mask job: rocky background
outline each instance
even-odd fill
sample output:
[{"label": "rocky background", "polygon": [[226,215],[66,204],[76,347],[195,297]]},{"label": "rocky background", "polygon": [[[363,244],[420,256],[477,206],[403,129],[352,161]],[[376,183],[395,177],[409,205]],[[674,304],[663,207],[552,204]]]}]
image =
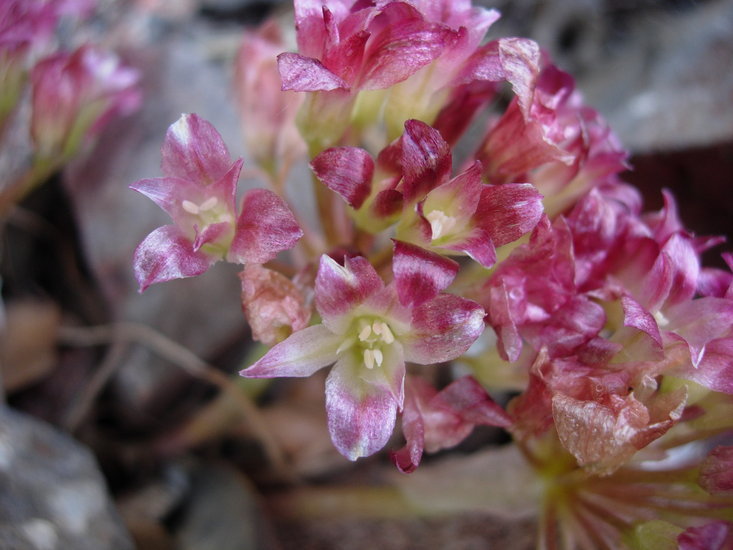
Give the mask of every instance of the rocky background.
[{"label": "rocky background", "polygon": [[[277,382],[263,394],[257,383],[236,378],[252,351],[240,310],[238,280],[231,266],[219,265],[204,276],[155,286],[141,296],[136,292],[130,264],[135,245],[166,216],[126,186],[137,179],[159,175],[159,150],[166,128],[183,112],[196,112],[218,127],[234,156],[245,156],[231,87],[232,63],[243,31],[272,13],[287,18],[287,6],[279,1],[218,0],[103,0],[95,20],[61,38],[72,44],[88,39],[115,49],[142,72],[145,100],[141,112],[111,127],[92,154],[33,193],[14,212],[3,236],[1,261],[4,309],[1,357],[2,379],[7,405],[0,407],[0,549],[267,549],[414,549],[533,548],[532,490],[510,449],[486,451],[503,439],[494,430],[480,430],[457,450],[431,458],[413,476],[398,476],[384,456],[349,464],[333,450],[325,429],[321,378]],[[661,188],[674,190],[684,220],[697,234],[733,234],[733,0],[507,0],[486,4],[504,13],[490,36],[522,35],[535,38],[552,53],[559,66],[574,74],[589,103],[603,113],[631,152],[633,169],[625,178],[642,189],[649,209],[661,206]],[[10,172],[24,155],[21,132],[0,154],[0,169]],[[717,263],[720,251],[712,251],[708,263]]]}]

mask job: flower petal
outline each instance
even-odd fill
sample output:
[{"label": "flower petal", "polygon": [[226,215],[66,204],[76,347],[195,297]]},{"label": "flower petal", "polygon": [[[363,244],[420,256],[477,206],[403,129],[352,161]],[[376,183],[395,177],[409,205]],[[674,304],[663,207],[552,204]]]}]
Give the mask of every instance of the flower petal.
[{"label": "flower petal", "polygon": [[434,298],[452,283],[458,271],[459,265],[452,260],[448,259],[417,246],[394,240],[393,270],[395,278],[397,294],[401,304],[405,306],[417,306]]},{"label": "flower petal", "polygon": [[278,68],[282,81],[282,91],[292,90],[302,92],[327,91],[343,88],[348,89],[349,85],[339,77],[327,69],[320,61],[294,53],[283,53],[278,56]]},{"label": "flower petal", "polygon": [[542,195],[530,184],[505,184],[503,185],[485,185],[482,190],[476,214],[477,222],[487,230],[495,246],[500,246],[514,241],[526,233],[530,232],[538,223],[543,212]]},{"label": "flower petal", "polygon": [[405,124],[405,131],[401,139],[403,179],[401,190],[407,202],[423,199],[428,192],[448,179],[452,168],[452,157],[450,147],[437,130],[418,120],[408,120]]},{"label": "flower petal", "polygon": [[458,34],[447,27],[426,22],[415,8],[404,2],[391,2],[383,8],[382,12],[373,19],[368,29],[372,33],[364,55],[364,70],[358,86],[362,89],[371,90],[388,88],[404,80],[435,59],[457,38]]},{"label": "flower petal", "polygon": [[213,183],[223,177],[229,169],[232,163],[227,148],[221,136],[212,124],[195,114],[183,114],[176,122],[169,127],[161,150],[162,156],[161,168],[166,176],[176,177],[203,184]]},{"label": "flower petal", "polygon": [[304,329],[294,333],[285,340],[276,345],[271,349],[259,360],[248,368],[239,372],[241,376],[252,378],[271,378],[284,376],[291,377],[306,377],[336,361],[338,347],[342,342],[342,337],[335,335],[323,325],[319,324]]},{"label": "flower petal", "polygon": [[275,345],[293,332],[300,331],[308,325],[310,311],[306,306],[304,297],[294,283],[279,272],[251,263],[246,265],[240,275],[242,286],[242,307],[252,332],[252,338],[268,345]]},{"label": "flower petal", "polygon": [[292,248],[303,234],[292,212],[286,203],[277,195],[271,191],[263,189],[253,189],[248,191],[243,200],[242,211],[237,222],[236,232],[228,256],[229,261],[243,263],[247,262],[264,263],[273,259],[280,252]]},{"label": "flower petal", "polygon": [[330,372],[326,382],[326,404],[329,430],[333,442],[339,452],[350,460],[373,454],[383,448],[391,436],[395,423],[398,404],[392,393],[370,383],[361,378],[360,374],[365,368],[363,364],[357,360],[354,354],[348,353],[343,355]]},{"label": "flower petal", "polygon": [[316,308],[327,326],[337,318],[345,314],[374,294],[384,288],[384,283],[367,259],[360,257],[350,258],[346,257],[342,266],[326,254],[321,258],[315,285],[315,296]]},{"label": "flower petal", "polygon": [[325,150],[315,157],[311,163],[311,168],[320,181],[330,189],[340,195],[352,208],[359,209],[370,193],[374,168],[374,161],[367,151],[356,147],[336,147]]},{"label": "flower petal", "polygon": [[133,263],[135,275],[141,292],[153,284],[179,278],[192,277],[203,273],[217,260],[199,251],[194,251],[192,243],[176,226],[168,225],[156,229],[147,236],[135,250]]},{"label": "flower petal", "polygon": [[420,364],[432,364],[454,359],[466,351],[484,330],[484,310],[476,303],[460,297],[448,294],[443,294],[413,309],[412,316],[412,332],[402,337],[406,360]]}]

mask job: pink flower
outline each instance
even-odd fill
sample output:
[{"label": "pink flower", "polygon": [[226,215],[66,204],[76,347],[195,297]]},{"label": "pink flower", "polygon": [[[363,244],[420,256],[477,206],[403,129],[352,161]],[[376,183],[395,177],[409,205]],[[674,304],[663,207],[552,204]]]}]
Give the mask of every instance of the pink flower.
[{"label": "pink flower", "polygon": [[398,239],[416,244],[445,255],[467,255],[488,268],[496,261],[495,247],[514,241],[533,228],[542,215],[541,195],[529,184],[486,185],[482,183],[480,163],[476,163],[451,180],[452,157],[450,147],[437,130],[418,120],[410,120],[405,123],[404,135],[399,140],[381,152],[377,165],[384,174],[390,167],[398,175],[385,178],[375,177],[375,164],[367,152],[360,148],[342,147],[327,149],[314,158],[311,165],[318,178],[356,210],[356,222],[368,229],[381,229],[380,217],[388,223],[401,214],[396,233]]},{"label": "pink flower", "polygon": [[[284,90],[312,92],[300,114],[300,128],[314,153],[338,143],[351,119],[353,130],[362,131],[384,120],[388,139],[399,136],[406,120],[413,118],[430,123],[440,119],[441,128],[445,128],[452,142],[465,128],[480,105],[492,97],[498,82],[509,81],[516,93],[524,96],[532,89],[539,70],[539,49],[533,41],[524,39],[501,39],[482,47],[478,47],[488,28],[499,16],[497,11],[471,7],[467,2],[450,3],[389,1],[376,3],[333,1],[324,2],[299,1],[294,3],[299,53],[282,53],[278,59]],[[450,120],[441,113],[444,107],[450,111]]]},{"label": "pink flower", "polygon": [[89,144],[109,121],[115,117],[129,114],[138,108],[141,97],[137,85],[139,76],[137,71],[123,65],[115,55],[85,45],[71,54],[60,53],[39,62],[32,71],[31,78],[33,85],[31,134],[40,157],[53,160],[70,158],[81,146]]},{"label": "pink flower", "polygon": [[402,417],[403,432],[407,441],[404,447],[390,456],[399,470],[405,473],[409,473],[415,470],[419,464],[424,450],[432,452],[455,446],[468,436],[476,425],[509,427],[512,419],[501,407],[494,402],[483,387],[473,377],[467,376],[452,383],[439,392],[422,379],[415,377],[407,377],[406,382],[404,411]]},{"label": "pink flower", "polygon": [[246,145],[254,160],[265,170],[278,179],[283,179],[292,163],[305,153],[305,145],[295,126],[295,117],[303,99],[302,95],[291,92],[282,92],[279,74],[277,69],[276,56],[283,49],[284,45],[279,26],[274,20],[266,23],[255,32],[245,32],[236,60],[235,89]]},{"label": "pink flower", "polygon": [[134,259],[135,272],[141,291],[154,283],[201,274],[217,261],[224,259],[234,263],[264,263],[274,258],[279,252],[292,248],[302,233],[292,213],[283,200],[269,190],[255,189],[245,194],[239,216],[235,206],[236,188],[242,164],[241,159],[232,163],[222,138],[212,125],[194,114],[185,114],[169,128],[162,149],[162,167],[165,177],[137,181],[131,188],[147,196],[170,215],[175,224],[157,228],[136,249]]},{"label": "pink flower", "polygon": [[[483,330],[483,310],[474,302],[452,295],[440,293],[439,289],[452,279],[441,274],[428,274],[428,285],[441,281],[432,293],[413,296],[398,295],[399,289],[413,289],[415,284],[401,285],[399,280],[413,271],[395,271],[396,284],[386,286],[368,261],[364,257],[345,258],[343,266],[325,254],[321,259],[315,287],[315,302],[323,323],[299,331],[271,349],[263,358],[240,374],[249,377],[309,376],[317,370],[335,363],[326,381],[326,404],[330,434],[337,449],[350,460],[376,453],[385,445],[393,430],[397,411],[402,409],[404,400],[405,363],[430,364],[450,360],[465,352]],[[418,259],[430,272],[430,260]],[[431,270],[440,272],[441,266],[435,263]],[[411,254],[409,250],[396,254]]]}]

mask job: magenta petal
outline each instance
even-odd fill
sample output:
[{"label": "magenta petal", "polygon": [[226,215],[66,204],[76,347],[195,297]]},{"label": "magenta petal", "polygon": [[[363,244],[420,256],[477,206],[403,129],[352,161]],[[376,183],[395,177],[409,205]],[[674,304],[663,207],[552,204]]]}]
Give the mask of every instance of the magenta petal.
[{"label": "magenta petal", "polygon": [[391,436],[395,423],[398,404],[391,393],[380,387],[374,386],[360,377],[360,371],[366,368],[356,360],[354,354],[345,354],[332,369],[326,381],[326,406],[329,430],[333,442],[338,451],[350,460],[373,454],[384,447]]},{"label": "magenta petal", "polygon": [[364,55],[364,69],[359,88],[368,90],[388,88],[404,80],[435,59],[456,39],[457,34],[447,27],[432,24],[424,20],[419,12],[407,3],[399,2],[389,2],[368,28],[373,32]]},{"label": "magenta petal", "polygon": [[721,520],[717,520],[699,526],[689,527],[677,537],[678,546],[678,550],[724,550],[729,549],[733,543],[733,536],[731,536],[731,524]]},{"label": "magenta petal", "polygon": [[465,376],[449,385],[436,395],[433,401],[433,405],[446,407],[461,417],[463,421],[478,425],[497,426],[506,428],[510,426],[512,421],[508,413],[492,399],[480,383],[471,376]]},{"label": "magenta petal", "polygon": [[176,177],[203,184],[210,184],[224,176],[232,164],[225,144],[217,130],[207,121],[194,114],[183,114],[176,122],[169,127],[161,150],[162,156],[161,168],[166,176]]},{"label": "magenta petal", "polygon": [[263,189],[252,189],[246,193],[243,202],[242,211],[237,222],[236,232],[228,256],[228,261],[243,263],[249,262],[258,263],[264,263],[273,259],[278,253],[293,247],[303,234],[292,212],[285,202],[277,195],[271,191]]},{"label": "magenta petal", "polygon": [[133,263],[135,275],[141,292],[153,284],[180,278],[195,276],[205,272],[216,260],[199,251],[194,251],[191,241],[186,238],[176,226],[168,225],[156,229],[145,238],[135,250]]},{"label": "magenta petal", "polygon": [[412,473],[420,463],[424,448],[425,429],[422,407],[437,392],[426,381],[416,377],[407,377],[405,383],[406,389],[404,407],[402,414],[402,431],[406,441],[405,446],[397,451],[390,453],[390,458],[401,473]]},{"label": "magenta petal", "polygon": [[311,163],[311,167],[318,179],[330,189],[340,195],[352,208],[359,209],[370,193],[374,166],[374,162],[370,155],[363,149],[354,147],[335,147],[326,150],[315,157]]},{"label": "magenta petal", "polygon": [[278,56],[278,68],[282,81],[282,91],[292,90],[304,92],[327,91],[338,89],[348,89],[349,85],[339,77],[324,67],[320,61],[294,53],[283,53]]},{"label": "magenta petal", "polygon": [[345,266],[340,265],[328,255],[322,255],[315,285],[315,294],[316,308],[327,325],[332,320],[348,312],[384,287],[384,283],[370,263],[364,257],[345,258]]},{"label": "magenta petal", "polygon": [[726,338],[713,341],[705,346],[705,352],[700,362],[695,366],[688,364],[683,367],[680,372],[674,374],[695,382],[712,390],[729,394],[733,394],[733,338]]},{"label": "magenta petal", "polygon": [[729,337],[733,336],[733,301],[721,298],[708,297],[681,303],[663,312],[670,322],[663,329],[672,334],[674,338],[684,341],[688,345],[693,366],[697,367],[704,355],[707,344],[718,338]]},{"label": "magenta petal", "polygon": [[191,215],[184,211],[181,205],[183,200],[187,200],[198,202],[198,198],[202,191],[202,186],[195,182],[189,180],[173,177],[163,177],[138,180],[129,187],[149,198],[175,220],[181,219],[182,217]]},{"label": "magenta petal", "polygon": [[637,302],[632,298],[628,296],[622,296],[621,301],[624,312],[624,325],[635,328],[646,333],[652,338],[660,349],[662,345],[662,340],[657,323],[652,315],[647,311]]},{"label": "magenta petal", "polygon": [[414,245],[394,240],[393,268],[398,296],[401,304],[405,306],[417,306],[434,298],[452,283],[458,271],[459,265],[454,261]]},{"label": "magenta petal", "polygon": [[226,238],[227,234],[231,231],[231,223],[227,222],[222,222],[209,225],[199,232],[197,227],[196,230],[196,235],[193,244],[194,251],[198,251],[203,246],[210,243],[215,245],[217,240]]},{"label": "magenta petal", "polygon": [[271,349],[259,360],[248,368],[240,371],[240,375],[251,378],[298,377],[305,377],[309,376],[318,370],[335,362],[337,358],[337,349],[342,342],[343,338],[334,334],[323,325],[319,324],[304,329],[294,333]]},{"label": "magenta petal", "polygon": [[423,199],[428,192],[448,179],[452,168],[452,158],[450,147],[437,130],[418,120],[408,120],[405,124],[405,131],[401,140],[402,148],[402,156],[403,180],[401,190],[406,200],[410,202]]},{"label": "magenta petal", "polygon": [[493,242],[488,232],[480,226],[473,229],[470,233],[441,247],[465,253],[475,261],[487,268],[493,266],[496,261],[496,250]]},{"label": "magenta petal", "polygon": [[479,224],[487,230],[494,244],[500,246],[514,241],[535,227],[543,213],[542,196],[531,184],[506,184],[502,185],[490,185],[484,186],[476,213],[476,218]]},{"label": "magenta petal", "polygon": [[484,330],[484,310],[476,303],[460,297],[448,294],[443,294],[413,309],[412,323],[413,331],[402,338],[402,342],[405,349],[405,360],[419,364],[432,364],[452,360],[465,352]]}]

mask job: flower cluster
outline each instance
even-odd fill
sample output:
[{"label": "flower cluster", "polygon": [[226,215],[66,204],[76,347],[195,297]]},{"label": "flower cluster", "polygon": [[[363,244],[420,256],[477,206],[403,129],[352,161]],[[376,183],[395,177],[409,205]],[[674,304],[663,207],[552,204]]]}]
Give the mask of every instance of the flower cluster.
[{"label": "flower cluster", "polygon": [[[733,425],[733,273],[701,266],[700,255],[722,239],[696,237],[684,229],[670,193],[659,212],[643,213],[640,195],[619,177],[627,168],[626,153],[600,115],[585,105],[573,82],[532,40],[517,38],[483,39],[498,12],[471,6],[470,2],[295,0],[298,51],[267,58],[282,43],[272,24],[246,37],[242,50],[255,59],[251,65],[240,62],[238,91],[248,142],[269,188],[248,191],[238,210],[234,196],[242,161],[232,163],[216,130],[195,115],[185,115],[169,129],[163,148],[163,177],[132,185],[167,211],[176,224],[156,229],[136,250],[135,269],[141,289],[157,282],[200,274],[219,259],[246,265],[241,275],[243,307],[255,338],[272,347],[241,375],[248,377],[304,377],[332,364],[325,388],[329,431],[336,448],[349,459],[371,455],[388,445],[399,417],[406,445],[391,455],[400,471],[413,471],[427,452],[457,445],[477,424],[505,427],[544,482],[541,540],[547,548],[615,548],[622,544],[645,549],[656,539],[685,548],[725,548],[730,539],[732,447],[724,445]],[[285,202],[289,167],[308,151],[319,224],[304,222],[310,216]],[[490,112],[489,124],[467,158],[455,158],[455,145],[481,112]],[[441,389],[431,385],[430,366],[452,361],[464,375]],[[486,389],[516,392],[505,409],[492,400]],[[292,249],[290,269],[271,262],[279,253]],[[305,193],[302,181],[290,193]],[[733,255],[723,254],[732,269]]]},{"label": "flower cluster", "polygon": [[13,116],[20,108],[26,83],[31,86],[31,113],[30,136],[33,148],[32,165],[24,176],[4,187],[0,193],[0,214],[76,156],[90,148],[101,131],[112,119],[132,113],[139,107],[141,96],[138,86],[139,73],[123,64],[115,54],[87,43],[72,51],[48,51],[48,41],[62,16],[85,16],[93,7],[91,0],[4,0],[0,6],[0,141],[11,124]]}]

